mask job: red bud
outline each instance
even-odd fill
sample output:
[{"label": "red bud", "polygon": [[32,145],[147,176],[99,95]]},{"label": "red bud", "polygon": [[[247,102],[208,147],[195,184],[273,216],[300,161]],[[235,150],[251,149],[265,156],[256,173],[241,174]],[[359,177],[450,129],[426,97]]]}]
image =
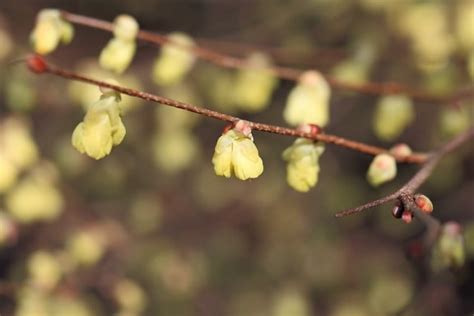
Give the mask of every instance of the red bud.
[{"label": "red bud", "polygon": [[410,224],[413,219],[414,215],[413,214],[410,210],[405,210],[402,215],[402,219],[405,223]]},{"label": "red bud", "polygon": [[38,55],[31,55],[26,58],[26,62],[29,69],[31,71],[38,74],[44,73],[48,68],[47,64],[43,57],[42,57]]}]

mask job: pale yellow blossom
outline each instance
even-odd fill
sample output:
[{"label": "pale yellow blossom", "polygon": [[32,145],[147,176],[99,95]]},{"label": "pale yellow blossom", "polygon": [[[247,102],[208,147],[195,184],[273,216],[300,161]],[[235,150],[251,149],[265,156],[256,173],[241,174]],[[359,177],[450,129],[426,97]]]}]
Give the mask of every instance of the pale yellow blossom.
[{"label": "pale yellow blossom", "polygon": [[301,77],[299,82],[291,91],[288,97],[285,109],[283,115],[286,122],[292,125],[309,124],[316,124],[320,126],[325,126],[329,120],[329,112],[330,90],[329,84],[326,81],[321,74],[315,71],[306,71]]},{"label": "pale yellow blossom", "polygon": [[299,138],[288,148],[283,153],[283,159],[288,162],[287,167],[287,181],[290,186],[296,190],[302,192],[306,192],[317,184],[320,167],[319,164],[319,159],[324,150],[324,144],[318,144],[311,140],[303,138]]},{"label": "pale yellow blossom", "polygon": [[234,129],[232,129],[223,134],[218,140],[215,148],[215,152],[212,160],[214,167],[215,173],[220,176],[224,176],[228,178],[233,174],[238,178],[242,180],[246,180],[250,178],[256,178],[262,173],[264,168],[262,159],[259,156],[258,150],[253,141],[251,134],[247,136],[241,132]]}]

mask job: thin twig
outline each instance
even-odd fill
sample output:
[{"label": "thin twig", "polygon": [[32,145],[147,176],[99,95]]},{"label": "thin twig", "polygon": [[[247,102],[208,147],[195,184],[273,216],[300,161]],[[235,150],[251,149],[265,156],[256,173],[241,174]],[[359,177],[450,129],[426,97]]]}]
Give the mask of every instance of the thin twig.
[{"label": "thin twig", "polygon": [[[36,56],[32,56],[31,58],[39,59],[43,68],[41,73],[49,73],[66,79],[79,81],[98,86],[112,89],[120,93],[150,101],[163,104],[205,116],[227,122],[234,123],[240,120],[240,118],[202,107],[174,100],[160,96],[112,84],[91,78],[47,64],[42,57]],[[296,137],[302,137],[336,145],[363,153],[373,155],[377,155],[381,153],[387,153],[386,149],[355,141],[334,135],[324,133],[314,134],[306,133],[297,129],[288,128],[279,126],[255,122],[249,122],[251,128],[254,130],[289,136]],[[395,157],[398,162],[415,163],[420,164],[425,162],[427,158],[426,154],[415,153],[405,157]]]},{"label": "thin twig", "polygon": [[[429,102],[453,104],[470,97],[474,97],[474,89],[470,89],[457,92],[451,95],[441,96],[432,94],[428,92],[412,88],[408,86],[393,82],[381,83],[371,82],[359,84],[346,82],[326,75],[324,76],[331,86],[342,89],[366,94],[377,95],[397,94],[402,93],[411,96],[412,98]],[[196,56],[202,59],[223,67],[238,69],[247,69],[254,67],[244,59],[238,58],[220,53],[207,48],[201,47],[196,45],[191,47],[179,43],[164,35],[153,33],[148,31],[140,30],[137,35],[137,39],[157,45],[163,45],[169,43],[186,50],[190,50]],[[61,11],[63,18],[72,23],[106,31],[113,32],[114,26],[112,23],[102,20],[65,11]],[[304,70],[287,67],[275,66],[267,69],[269,71],[279,78],[292,81],[298,81]]]},{"label": "thin twig", "polygon": [[398,199],[404,204],[405,208],[414,211],[416,215],[427,223],[434,219],[420,210],[419,210],[413,202],[413,195],[418,189],[431,175],[434,169],[443,157],[453,151],[474,137],[474,127],[472,127],[445,144],[436,151],[430,155],[419,171],[404,185],[397,191],[385,197],[378,199],[357,207],[346,209],[335,214],[336,217],[342,217],[358,213],[372,208]]}]

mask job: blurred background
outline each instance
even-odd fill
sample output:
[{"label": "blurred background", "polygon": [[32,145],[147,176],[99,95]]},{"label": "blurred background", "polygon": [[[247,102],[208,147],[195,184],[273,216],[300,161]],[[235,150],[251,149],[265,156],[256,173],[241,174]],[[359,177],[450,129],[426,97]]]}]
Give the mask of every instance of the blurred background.
[{"label": "blurred background", "polygon": [[[124,96],[126,138],[106,158],[96,161],[76,151],[71,144],[71,133],[84,116],[85,110],[101,96],[98,88],[46,75],[40,77],[28,72],[22,64],[10,63],[32,51],[29,40],[39,10],[51,7],[110,21],[123,12],[135,17],[143,29],[163,34],[179,31],[188,34],[201,46],[244,59],[259,51],[270,64],[317,70],[349,83],[394,81],[441,96],[472,85],[474,78],[474,1],[358,0],[316,0],[282,1],[257,0],[29,1],[0,1],[0,315],[34,316],[53,315],[87,316],[92,315],[217,315],[246,316],[471,315],[474,311],[474,176],[474,155],[472,143],[445,159],[421,190],[435,203],[434,216],[442,221],[457,221],[462,225],[465,241],[464,261],[456,266],[434,263],[432,251],[420,251],[425,228],[417,219],[408,225],[391,217],[391,204],[351,217],[336,219],[333,213],[394,192],[416,172],[417,166],[400,164],[397,179],[377,189],[368,185],[365,174],[373,157],[330,145],[320,159],[319,184],[307,193],[297,192],[287,185],[282,153],[294,140],[284,136],[254,132],[254,138],[266,168],[258,179],[246,182],[215,176],[211,161],[216,141],[224,127],[224,123]],[[97,58],[112,34],[76,25],[74,37],[70,45],[62,45],[46,58],[53,64],[101,79],[113,77],[124,85],[236,115],[254,121],[285,125],[282,115],[288,93],[296,83],[277,79],[269,99],[258,109],[246,107],[251,102],[238,99],[260,88],[258,79],[252,82],[253,74],[223,68],[198,60],[180,82],[161,84],[150,73],[161,49],[140,41],[131,66],[120,76],[100,68]],[[388,148],[401,141],[418,151],[430,151],[473,124],[473,100],[466,100],[457,107],[408,99],[401,114],[397,110],[386,117],[377,115],[382,98],[332,88],[329,123],[326,132]],[[399,116],[410,118],[394,131],[384,131],[388,119]],[[7,152],[17,160],[15,166],[7,164]]]}]

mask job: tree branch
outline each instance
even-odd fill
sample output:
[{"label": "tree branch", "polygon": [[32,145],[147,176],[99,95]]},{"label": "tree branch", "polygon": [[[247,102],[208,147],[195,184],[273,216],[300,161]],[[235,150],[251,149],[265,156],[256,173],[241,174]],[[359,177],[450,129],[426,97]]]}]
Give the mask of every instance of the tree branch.
[{"label": "tree branch", "polygon": [[[345,82],[335,78],[325,75],[326,80],[333,87],[371,95],[404,94],[411,96],[412,98],[428,102],[454,104],[462,100],[470,97],[474,97],[474,89],[462,90],[451,95],[439,96],[404,85],[392,82],[382,83],[371,82],[360,84]],[[251,69],[254,68],[243,59],[238,58],[213,51],[213,50],[197,46],[189,47],[176,42],[166,36],[142,30],[137,33],[137,39],[157,45],[163,45],[169,43],[193,52],[197,57],[223,67],[238,69]],[[63,19],[72,23],[106,31],[113,32],[114,26],[112,23],[91,17],[75,14],[65,11],[61,11]],[[292,81],[298,81],[304,70],[287,67],[276,66],[266,69],[279,78]]]},{"label": "tree branch", "polygon": [[400,200],[406,209],[413,211],[415,215],[424,221],[428,225],[432,225],[435,219],[421,211],[415,204],[413,201],[413,195],[418,188],[430,177],[434,169],[441,160],[445,156],[473,138],[474,138],[474,127],[471,127],[470,129],[452,139],[430,155],[429,155],[427,160],[423,164],[420,170],[404,185],[397,191],[385,197],[378,199],[357,207],[346,209],[335,214],[336,217],[342,217],[358,213],[377,206],[396,200]]},{"label": "tree branch", "polygon": [[[120,93],[150,101],[170,106],[226,122],[234,123],[240,120],[240,118],[198,106],[178,101],[149,93],[136,90],[112,84],[85,76],[50,65],[41,56],[29,56],[26,61],[29,66],[31,71],[38,74],[43,73],[49,73],[66,79],[79,81],[98,86],[112,89]],[[254,130],[295,137],[302,137],[330,144],[336,145],[366,154],[375,155],[387,152],[386,149],[355,141],[334,135],[323,133],[314,134],[308,133],[295,129],[255,122],[249,122],[251,128]],[[420,164],[425,162],[427,158],[426,154],[415,153],[408,156],[402,157],[396,156],[395,158],[398,162],[415,163]],[[41,64],[40,71],[32,66],[32,64]]]}]

